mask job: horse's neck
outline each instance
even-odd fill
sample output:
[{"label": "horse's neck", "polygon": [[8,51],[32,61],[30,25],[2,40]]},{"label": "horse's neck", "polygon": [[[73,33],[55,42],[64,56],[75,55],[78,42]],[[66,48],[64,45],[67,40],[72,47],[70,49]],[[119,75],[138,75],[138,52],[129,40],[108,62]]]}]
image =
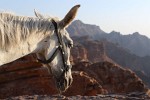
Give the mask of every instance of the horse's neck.
[{"label": "horse's neck", "polygon": [[31,37],[25,41],[15,46],[10,48],[8,51],[0,50],[0,65],[2,65],[13,61],[27,55],[31,53],[35,53],[39,51],[40,51],[40,49],[44,48],[45,45],[43,41],[44,36],[40,35],[42,36],[39,35],[37,36],[35,36]]}]

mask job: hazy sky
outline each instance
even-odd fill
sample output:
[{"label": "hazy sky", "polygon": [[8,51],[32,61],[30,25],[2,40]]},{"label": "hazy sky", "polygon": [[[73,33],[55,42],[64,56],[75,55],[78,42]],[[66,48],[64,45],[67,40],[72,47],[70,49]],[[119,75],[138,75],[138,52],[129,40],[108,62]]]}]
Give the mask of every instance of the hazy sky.
[{"label": "hazy sky", "polygon": [[110,32],[113,30],[120,32],[123,34],[130,34],[134,32],[138,32],[147,36],[150,37],[150,0],[1,0],[0,3],[0,10],[3,11],[10,11],[20,15],[34,16],[33,10],[36,9],[40,12],[47,15],[54,16],[59,16],[57,17],[63,18],[68,11],[73,6],[77,4],[81,4],[81,8],[80,8],[76,19],[80,19],[81,20],[85,23],[94,24],[98,25],[103,30],[106,32]]}]

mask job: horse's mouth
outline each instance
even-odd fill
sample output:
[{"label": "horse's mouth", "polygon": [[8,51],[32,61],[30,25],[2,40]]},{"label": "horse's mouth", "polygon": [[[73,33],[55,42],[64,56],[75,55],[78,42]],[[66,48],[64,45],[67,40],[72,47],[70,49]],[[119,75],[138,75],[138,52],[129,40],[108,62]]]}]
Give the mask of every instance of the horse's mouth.
[{"label": "horse's mouth", "polygon": [[69,87],[72,83],[73,79],[71,78],[66,78],[68,79],[62,78],[58,81],[57,82],[57,87],[60,92],[65,92]]}]

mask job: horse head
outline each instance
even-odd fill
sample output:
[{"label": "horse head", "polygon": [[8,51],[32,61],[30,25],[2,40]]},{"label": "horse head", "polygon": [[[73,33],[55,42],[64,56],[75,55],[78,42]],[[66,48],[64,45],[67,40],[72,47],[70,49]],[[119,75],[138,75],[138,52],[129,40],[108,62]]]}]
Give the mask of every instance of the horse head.
[{"label": "horse head", "polygon": [[[52,22],[52,26],[53,30],[52,33],[45,42],[47,42],[48,47],[41,52],[36,54],[40,62],[44,63],[49,69],[50,71],[53,74],[55,81],[56,79],[57,87],[61,92],[66,90],[71,84],[73,80],[71,72],[71,68],[70,57],[70,50],[73,45],[73,41],[70,37],[68,32],[66,31],[66,27],[72,22],[76,15],[77,11],[80,6],[81,5],[76,5],[69,11],[63,19],[59,21],[59,20],[52,19],[51,22]],[[35,11],[35,15],[39,18],[43,18],[44,17],[40,14],[36,12]]]}]

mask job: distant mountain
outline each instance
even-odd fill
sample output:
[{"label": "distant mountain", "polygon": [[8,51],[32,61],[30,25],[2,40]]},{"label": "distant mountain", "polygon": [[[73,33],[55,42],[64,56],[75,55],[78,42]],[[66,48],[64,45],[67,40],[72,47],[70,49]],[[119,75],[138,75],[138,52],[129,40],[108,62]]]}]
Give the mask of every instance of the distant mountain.
[{"label": "distant mountain", "polygon": [[149,71],[150,67],[149,69],[150,63],[150,56],[145,57],[141,57],[131,53],[127,50],[111,42],[107,41],[103,41],[103,43],[105,46],[105,51],[108,57],[112,59],[117,63],[118,63],[118,64],[131,69],[133,70],[142,71],[146,73],[148,74],[146,75],[150,75],[150,69]]},{"label": "distant mountain", "polygon": [[70,33],[71,37],[76,36],[88,36],[95,40],[103,40],[107,39],[106,40],[116,44],[119,45],[119,46],[129,50],[132,53],[138,56],[144,57],[145,56],[150,56],[150,39],[147,37],[143,35],[141,35],[137,32],[134,33],[129,35],[122,35],[121,33],[113,31],[110,33],[109,34],[100,29],[100,27],[95,25],[85,24],[79,20],[77,20],[73,22],[68,28],[68,32]]},{"label": "distant mountain", "polygon": [[68,28],[68,32],[69,32],[71,37],[76,36],[89,36],[94,39],[96,38],[94,37],[101,35],[99,34],[104,34],[105,32],[101,30],[99,26],[87,24],[85,24],[81,21],[79,20],[77,20],[73,22]]},{"label": "distant mountain", "polygon": [[126,49],[127,49],[132,53],[137,55],[138,56],[144,57],[145,56],[150,55],[150,39],[147,37],[143,35],[141,35],[137,32],[134,33],[129,35],[123,35],[118,32],[112,31],[111,33],[107,34],[103,34],[98,38],[100,39],[104,39],[104,38],[111,42],[112,42],[119,45],[120,46]]}]

